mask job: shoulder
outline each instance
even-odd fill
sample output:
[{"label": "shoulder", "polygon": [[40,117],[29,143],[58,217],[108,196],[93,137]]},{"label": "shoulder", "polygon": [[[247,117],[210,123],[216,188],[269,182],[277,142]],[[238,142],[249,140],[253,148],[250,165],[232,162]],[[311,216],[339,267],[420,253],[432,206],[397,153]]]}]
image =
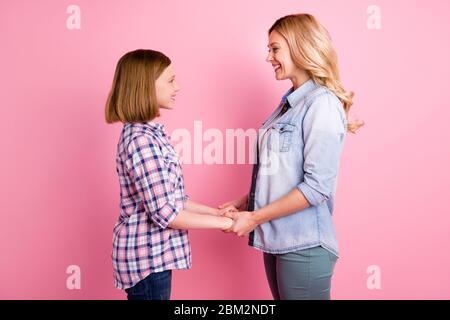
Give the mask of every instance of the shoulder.
[{"label": "shoulder", "polygon": [[155,135],[153,131],[148,128],[145,124],[137,123],[131,123],[124,126],[124,148],[128,154],[133,153],[139,152],[145,149],[151,149],[159,150],[158,140]]},{"label": "shoulder", "polygon": [[[319,112],[321,110],[338,114],[341,118],[345,118],[345,113],[342,102],[339,99],[330,89],[326,87],[321,85],[316,85],[318,86],[306,95],[305,100],[305,104],[307,108],[307,112],[311,111],[314,113],[315,111]],[[309,110],[313,108],[315,110]]]},{"label": "shoulder", "polygon": [[331,90],[324,86],[317,86],[317,88],[308,93],[305,102],[306,111],[303,120],[303,126],[304,130],[312,130],[312,128],[328,131],[333,131],[346,132],[347,120],[344,108],[342,103],[336,95]]},{"label": "shoulder", "polygon": [[316,88],[311,91],[306,95],[305,100],[305,101],[308,106],[314,103],[326,103],[337,106],[342,106],[342,104],[338,97],[330,89],[325,86],[321,85],[317,85]]}]

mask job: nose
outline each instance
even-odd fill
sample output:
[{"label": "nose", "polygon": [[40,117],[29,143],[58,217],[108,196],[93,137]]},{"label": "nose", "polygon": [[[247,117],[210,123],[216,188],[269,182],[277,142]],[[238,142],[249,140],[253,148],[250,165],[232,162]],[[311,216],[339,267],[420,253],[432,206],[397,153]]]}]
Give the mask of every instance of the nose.
[{"label": "nose", "polygon": [[269,62],[273,61],[273,56],[272,52],[269,52],[266,58],[266,62],[267,62],[271,63]]}]

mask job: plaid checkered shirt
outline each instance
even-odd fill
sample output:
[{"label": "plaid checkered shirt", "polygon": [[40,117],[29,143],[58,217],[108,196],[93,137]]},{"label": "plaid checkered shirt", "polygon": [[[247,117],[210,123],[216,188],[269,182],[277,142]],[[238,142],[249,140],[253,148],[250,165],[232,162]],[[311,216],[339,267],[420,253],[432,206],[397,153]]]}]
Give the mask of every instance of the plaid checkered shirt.
[{"label": "plaid checkered shirt", "polygon": [[146,123],[125,123],[118,142],[116,163],[120,186],[120,214],[113,231],[113,247],[112,256],[115,286],[120,289],[126,289],[135,285],[151,273],[174,269],[191,269],[191,250],[187,231],[167,227],[182,209],[188,198],[185,194],[183,176],[178,156],[171,144],[163,125],[151,121]]}]

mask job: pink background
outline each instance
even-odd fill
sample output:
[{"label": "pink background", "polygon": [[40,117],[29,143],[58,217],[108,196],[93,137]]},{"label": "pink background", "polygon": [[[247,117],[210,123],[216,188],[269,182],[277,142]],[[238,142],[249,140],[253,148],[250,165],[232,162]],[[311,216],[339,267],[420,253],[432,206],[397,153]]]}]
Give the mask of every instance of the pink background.
[{"label": "pink background", "polygon": [[[368,124],[357,134],[348,136],[342,159],[334,217],[342,256],[336,267],[332,290],[333,299],[450,299],[450,215],[449,80],[450,72],[449,1],[363,0],[290,1],[242,0],[212,1],[31,1],[2,1],[0,5],[0,96],[1,106],[0,215],[0,299],[125,299],[125,293],[113,287],[111,253],[112,229],[118,214],[119,192],[114,160],[120,125],[107,125],[104,120],[104,105],[117,60],[125,52],[139,48],[150,48],[163,51],[171,57],[181,89],[174,112],[163,111],[161,120],[171,132],[179,127],[193,131],[194,120],[203,121],[203,129],[256,128],[269,114],[291,83],[275,81],[271,66],[265,62],[267,39],[266,31],[277,18],[290,13],[308,12],[314,14],[329,30],[339,55],[343,84],[356,92],[353,114]],[[193,270],[174,272],[172,299],[271,299],[260,253],[246,245],[247,240],[217,231],[190,231],[193,253]],[[188,193],[194,200],[214,205],[243,195],[249,188],[250,165],[203,165],[183,165]],[[373,4],[382,8],[381,30],[369,30],[366,25],[368,6]],[[71,3],[81,7],[81,30],[68,30],[66,9]],[[68,290],[66,268],[73,264],[81,267],[81,290]],[[381,290],[369,290],[366,284],[370,264],[381,268]]]}]

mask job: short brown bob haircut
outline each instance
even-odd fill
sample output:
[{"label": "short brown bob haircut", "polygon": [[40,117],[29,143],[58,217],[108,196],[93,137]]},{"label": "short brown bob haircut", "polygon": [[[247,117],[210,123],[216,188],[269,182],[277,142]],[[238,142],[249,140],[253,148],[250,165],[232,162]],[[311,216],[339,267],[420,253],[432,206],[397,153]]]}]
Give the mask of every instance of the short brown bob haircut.
[{"label": "short brown bob haircut", "polygon": [[125,54],[118,62],[116,68],[112,87],[106,103],[105,114],[106,122],[111,123],[120,122],[124,123],[129,122],[148,122],[159,116],[159,107],[156,99],[155,82],[164,70],[171,64],[171,60],[167,56],[160,52],[152,50],[139,49]]}]

